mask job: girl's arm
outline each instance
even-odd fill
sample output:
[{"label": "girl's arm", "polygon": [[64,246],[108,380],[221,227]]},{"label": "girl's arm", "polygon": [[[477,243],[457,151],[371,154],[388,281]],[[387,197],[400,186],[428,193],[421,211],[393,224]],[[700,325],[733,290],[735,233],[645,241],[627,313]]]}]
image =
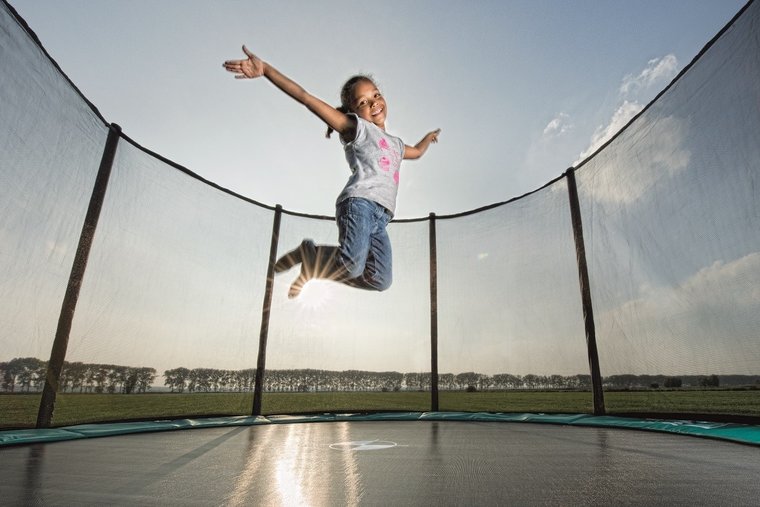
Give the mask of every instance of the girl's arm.
[{"label": "girl's arm", "polygon": [[441,130],[437,129],[431,132],[430,132],[419,142],[414,146],[405,146],[404,159],[418,159],[426,152],[430,144],[438,142],[438,136]]},{"label": "girl's arm", "polygon": [[237,79],[265,77],[282,91],[306,107],[340,135],[348,139],[355,137],[356,121],[354,117],[346,115],[320,99],[310,94],[294,81],[281,73],[276,69],[253,54],[244,45],[242,48],[247,57],[246,59],[225,61],[223,65],[227,71],[235,73]]}]

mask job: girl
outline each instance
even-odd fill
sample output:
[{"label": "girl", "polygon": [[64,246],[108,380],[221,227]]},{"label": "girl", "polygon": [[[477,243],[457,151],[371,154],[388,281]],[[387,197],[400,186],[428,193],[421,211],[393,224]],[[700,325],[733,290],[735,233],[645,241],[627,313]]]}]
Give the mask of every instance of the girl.
[{"label": "girl", "polygon": [[280,273],[301,262],[301,272],[290,288],[288,296],[293,299],[299,295],[305,283],[312,278],[329,279],[363,289],[381,291],[391,286],[392,274],[391,246],[386,228],[395,210],[401,159],[420,159],[431,143],[437,142],[440,129],[429,132],[416,146],[407,146],[400,139],[384,132],[388,106],[373,80],[366,76],[354,76],[345,83],[341,91],[341,106],[335,108],[305,91],[302,87],[256,56],[243,46],[246,59],[227,61],[222,65],[238,79],[265,77],[282,91],[305,106],[328,125],[327,137],[335,130],[339,135],[352,174],[336,202],[336,219],[339,230],[339,246],[316,245],[310,240],[303,240],[300,246],[280,258],[275,265],[275,272]]}]

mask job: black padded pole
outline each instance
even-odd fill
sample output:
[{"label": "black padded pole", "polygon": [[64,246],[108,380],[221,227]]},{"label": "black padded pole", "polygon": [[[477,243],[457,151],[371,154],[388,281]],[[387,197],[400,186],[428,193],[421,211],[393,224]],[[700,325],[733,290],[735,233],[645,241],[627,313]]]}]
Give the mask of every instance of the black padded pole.
[{"label": "black padded pole", "polygon": [[438,375],[438,331],[437,308],[437,250],[436,227],[436,217],[435,213],[430,213],[429,230],[430,260],[430,295],[431,349],[431,411],[439,411]]},{"label": "black padded pole", "polygon": [[575,168],[570,167],[566,172],[572,224],[575,243],[584,321],[588,355],[592,384],[594,415],[605,415],[605,410],[604,398],[599,363],[591,295],[584,241],[580,208],[576,182],[574,175]]},{"label": "black padded pole", "polygon": [[115,124],[111,124],[85,218],[63,302],[48,366],[36,423],[36,428],[49,428],[51,423],[61,374],[64,362],[76,307],[90,252],[105,196],[118,143],[122,128]]},{"label": "black padded pole", "polygon": [[278,246],[282,209],[282,205],[276,205],[271,239],[269,259],[267,271],[265,294],[263,304],[257,365],[255,376],[253,403],[252,415],[256,416],[261,415],[262,407],[262,400],[266,358],[266,354],[273,288],[274,276],[274,269]]}]

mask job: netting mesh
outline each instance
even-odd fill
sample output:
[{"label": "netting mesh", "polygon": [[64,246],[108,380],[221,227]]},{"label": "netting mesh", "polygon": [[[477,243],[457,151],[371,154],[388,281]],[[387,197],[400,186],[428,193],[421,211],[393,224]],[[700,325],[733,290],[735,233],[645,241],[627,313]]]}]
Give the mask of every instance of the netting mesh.
[{"label": "netting mesh", "polygon": [[[264,286],[261,274],[266,273],[271,229],[271,211],[228,196],[146,154],[127,143],[120,143],[108,190],[72,330],[67,361],[111,365],[150,366],[159,374],[181,367],[232,371],[245,370],[255,365]],[[225,378],[227,388],[234,388],[233,380]]]},{"label": "netting mesh", "polygon": [[[274,290],[267,356],[267,366],[279,370],[299,369],[316,371],[300,373],[294,377],[284,374],[277,378],[281,384],[268,386],[272,392],[293,391],[343,392],[399,390],[404,380],[402,374],[430,372],[429,301],[427,255],[418,255],[427,251],[427,223],[398,224],[391,223],[387,229],[393,246],[394,282],[390,289],[382,293],[362,291],[325,280],[309,281],[299,299],[289,300],[286,296],[289,285],[297,275],[298,269],[277,276]],[[337,227],[332,220],[318,220],[284,215],[280,232],[281,252],[294,247],[306,236],[319,244],[334,245],[337,241]],[[351,410],[344,398],[328,396],[310,400],[315,410]],[[397,405],[393,398],[388,401],[390,409],[426,409],[424,396],[409,404]],[[429,389],[429,380],[426,385],[415,385],[414,389]],[[268,400],[265,396],[265,411]]]},{"label": "netting mesh", "polygon": [[[758,198],[760,190],[760,145],[757,135],[760,117],[760,65],[757,6],[752,6],[699,60],[616,139],[576,172],[584,221],[601,361],[603,375],[662,374],[679,377],[707,375],[757,375],[759,370],[760,239]],[[656,403],[667,408],[673,395],[665,390]]]},{"label": "netting mesh", "polygon": [[479,213],[437,222],[440,339],[439,344],[441,371],[464,371],[488,374],[539,375],[555,374],[566,376],[588,373],[588,369],[575,255],[565,181],[559,181],[541,191],[504,205]]},{"label": "netting mesh", "polygon": [[[330,218],[283,213],[217,187],[121,137],[71,328],[53,423],[208,414],[250,414],[257,364],[263,364],[263,413],[359,410],[428,410],[440,391],[440,410],[591,412],[592,389],[567,178],[563,177],[527,196],[471,213],[435,218],[435,256],[431,258],[430,218],[392,222],[388,229],[393,246],[395,284],[385,293],[364,292],[327,281],[310,282],[301,297],[290,301],[285,294],[297,270],[275,276],[270,308],[266,293],[272,235],[279,216],[278,254],[308,238],[335,245],[338,231]],[[716,38],[685,72],[612,141],[575,170],[607,412],[668,412],[760,415],[760,142],[760,6],[754,1]],[[0,73],[0,251],[0,391],[28,396],[0,396],[0,426],[33,426],[66,287],[109,126],[59,70],[5,2],[0,7],[0,68],[16,70]],[[435,264],[436,298],[431,297],[431,261]]]},{"label": "netting mesh", "polygon": [[0,281],[0,353],[2,361],[21,356],[47,358],[78,239],[108,129],[88,105],[76,92],[11,16],[4,5],[0,9],[0,104],[2,115],[0,130]]}]

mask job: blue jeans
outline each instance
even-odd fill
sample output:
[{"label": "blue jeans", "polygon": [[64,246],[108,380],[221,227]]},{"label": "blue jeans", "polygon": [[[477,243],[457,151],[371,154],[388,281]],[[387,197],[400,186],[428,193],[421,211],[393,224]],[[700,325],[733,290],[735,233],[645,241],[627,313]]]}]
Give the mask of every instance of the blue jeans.
[{"label": "blue jeans", "polygon": [[343,283],[355,287],[371,290],[383,291],[390,287],[392,280],[392,253],[390,240],[385,228],[391,219],[391,213],[382,206],[370,200],[362,198],[347,198],[336,205],[336,220],[339,231],[339,241],[340,245],[336,261],[342,266],[345,273]]}]

